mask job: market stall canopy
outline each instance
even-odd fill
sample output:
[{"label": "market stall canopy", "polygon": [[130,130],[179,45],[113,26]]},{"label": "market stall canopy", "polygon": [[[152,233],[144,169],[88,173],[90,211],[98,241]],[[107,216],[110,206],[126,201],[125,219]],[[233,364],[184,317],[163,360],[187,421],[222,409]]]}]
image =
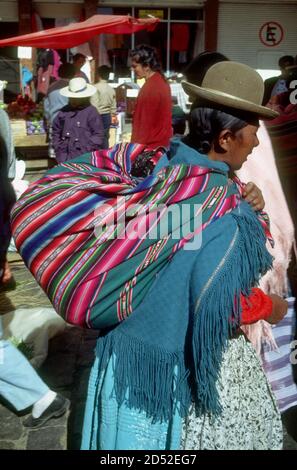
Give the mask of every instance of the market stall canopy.
[{"label": "market stall canopy", "polygon": [[150,31],[154,30],[159,20],[156,18],[140,19],[129,16],[117,15],[94,15],[85,21],[71,24],[66,26],[53,28],[29,34],[17,36],[2,40],[0,40],[0,47],[11,46],[17,46],[43,48],[60,49],[64,49],[71,48],[88,41],[94,36],[102,33],[117,34],[131,34],[145,29]]}]

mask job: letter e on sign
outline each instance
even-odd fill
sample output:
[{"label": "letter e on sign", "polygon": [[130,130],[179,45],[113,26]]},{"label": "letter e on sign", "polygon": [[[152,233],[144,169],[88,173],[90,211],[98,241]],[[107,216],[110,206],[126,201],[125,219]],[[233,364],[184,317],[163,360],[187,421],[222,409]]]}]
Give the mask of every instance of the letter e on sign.
[{"label": "letter e on sign", "polygon": [[284,32],[282,27],[279,23],[272,21],[263,24],[260,29],[259,34],[260,41],[266,46],[269,47],[273,47],[279,45],[283,39],[284,35]]}]

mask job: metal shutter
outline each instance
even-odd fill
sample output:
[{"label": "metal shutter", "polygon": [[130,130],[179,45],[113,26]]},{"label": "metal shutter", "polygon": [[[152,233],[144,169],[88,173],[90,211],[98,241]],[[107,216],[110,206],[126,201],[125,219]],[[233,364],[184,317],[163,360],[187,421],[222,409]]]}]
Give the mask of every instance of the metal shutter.
[{"label": "metal shutter", "polygon": [[0,1],[0,21],[3,22],[18,22],[18,6],[17,1]]},{"label": "metal shutter", "polygon": [[[285,4],[281,1],[279,4],[237,3],[226,3],[222,1],[219,6],[218,45],[217,50],[225,54],[229,59],[245,63],[248,65],[257,69],[278,69],[278,59],[283,55],[290,54],[294,56],[297,54],[297,30],[296,26],[297,18],[297,4]],[[282,27],[284,32],[284,36],[282,42],[278,45],[271,47],[267,47],[260,41],[259,32],[262,25],[270,21],[278,22]]]}]

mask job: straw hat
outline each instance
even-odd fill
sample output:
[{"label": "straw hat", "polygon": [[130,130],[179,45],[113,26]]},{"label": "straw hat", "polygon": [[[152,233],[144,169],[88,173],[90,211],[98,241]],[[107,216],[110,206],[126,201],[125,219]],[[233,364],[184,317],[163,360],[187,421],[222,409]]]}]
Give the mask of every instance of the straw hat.
[{"label": "straw hat", "polygon": [[60,94],[67,97],[72,98],[84,98],[89,97],[96,93],[97,89],[92,85],[88,84],[84,78],[80,77],[76,77],[69,80],[69,85],[65,87],[60,90]]},{"label": "straw hat", "polygon": [[263,119],[272,119],[278,116],[277,112],[261,105],[264,92],[264,84],[260,75],[253,69],[246,65],[240,63],[229,61],[222,61],[210,67],[206,73],[200,86],[184,81],[182,83],[184,91],[194,100],[200,99],[207,104],[214,104],[222,106],[222,112],[224,107],[248,112],[254,114]]}]

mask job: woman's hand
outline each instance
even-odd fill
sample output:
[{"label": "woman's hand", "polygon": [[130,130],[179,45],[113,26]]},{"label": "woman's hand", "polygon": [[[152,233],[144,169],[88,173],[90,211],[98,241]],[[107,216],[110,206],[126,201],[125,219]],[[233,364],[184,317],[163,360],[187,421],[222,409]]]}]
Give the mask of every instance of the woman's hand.
[{"label": "woman's hand", "polygon": [[252,206],[253,210],[257,211],[262,210],[264,209],[265,203],[261,190],[252,182],[248,182],[245,187],[243,192],[243,196],[246,201]]},{"label": "woman's hand", "polygon": [[275,294],[270,294],[269,296],[272,301],[273,306],[271,315],[265,320],[271,324],[276,324],[282,320],[286,314],[288,309],[288,302],[279,296]]}]

